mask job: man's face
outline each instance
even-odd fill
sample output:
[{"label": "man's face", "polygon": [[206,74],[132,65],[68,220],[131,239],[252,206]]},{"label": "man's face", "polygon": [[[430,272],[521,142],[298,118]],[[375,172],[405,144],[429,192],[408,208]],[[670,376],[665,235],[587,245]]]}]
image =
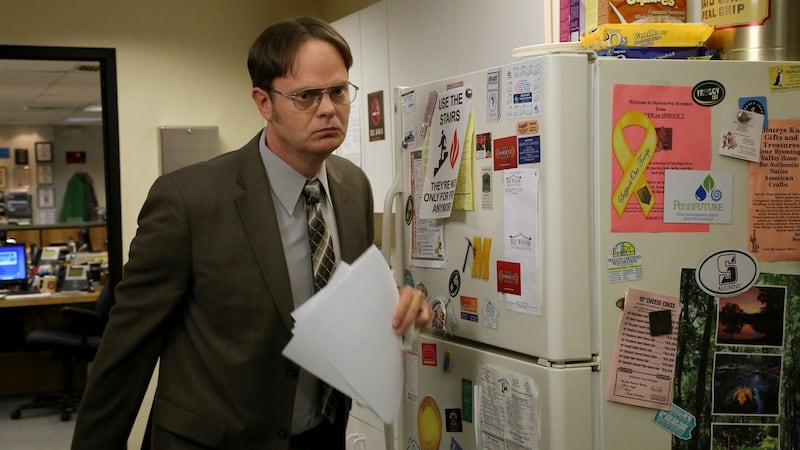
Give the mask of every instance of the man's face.
[{"label": "man's face", "polygon": [[[290,165],[300,172],[305,174],[307,168],[319,164],[342,143],[347,129],[350,105],[335,105],[328,94],[324,94],[320,102],[307,111],[300,111],[293,105],[293,100],[275,92],[270,93],[254,87],[253,97],[268,124],[267,141],[269,148]],[[300,46],[292,69],[288,75],[274,80],[272,88],[285,94],[292,95],[303,89],[324,88],[345,84],[348,80],[348,71],[341,56],[332,45],[319,39],[311,38]]]}]

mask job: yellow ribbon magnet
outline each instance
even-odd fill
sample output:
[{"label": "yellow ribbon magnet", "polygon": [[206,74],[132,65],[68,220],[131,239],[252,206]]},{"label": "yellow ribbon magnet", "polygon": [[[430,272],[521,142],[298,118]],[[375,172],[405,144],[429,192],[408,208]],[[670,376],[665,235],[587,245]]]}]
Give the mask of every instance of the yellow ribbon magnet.
[{"label": "yellow ribbon magnet", "polygon": [[[617,185],[611,201],[617,213],[621,217],[630,198],[635,194],[645,217],[647,217],[655,203],[654,195],[645,178],[645,172],[655,152],[657,141],[657,136],[655,128],[651,120],[641,111],[631,110],[623,114],[614,125],[612,137],[612,149],[616,159],[623,171],[623,176]],[[623,132],[628,126],[639,126],[645,130],[645,135],[635,155],[631,150],[626,141]]]}]

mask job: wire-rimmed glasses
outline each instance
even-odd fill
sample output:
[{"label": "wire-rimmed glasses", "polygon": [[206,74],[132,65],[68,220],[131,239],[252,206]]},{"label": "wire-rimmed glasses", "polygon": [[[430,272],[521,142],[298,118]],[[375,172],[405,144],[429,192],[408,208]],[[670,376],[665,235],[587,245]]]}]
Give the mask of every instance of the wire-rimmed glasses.
[{"label": "wire-rimmed glasses", "polygon": [[321,101],[324,94],[327,93],[334,104],[342,106],[348,105],[355,101],[359,88],[350,82],[326,88],[315,88],[305,89],[298,91],[293,94],[287,94],[274,89],[270,90],[292,100],[295,107],[298,111],[307,111],[316,107]]}]

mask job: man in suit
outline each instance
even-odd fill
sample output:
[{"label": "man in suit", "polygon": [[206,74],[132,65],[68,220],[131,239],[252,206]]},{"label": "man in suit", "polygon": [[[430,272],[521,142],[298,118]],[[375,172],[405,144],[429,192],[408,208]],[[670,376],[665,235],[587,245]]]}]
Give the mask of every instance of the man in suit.
[{"label": "man in suit", "polygon": [[[348,161],[331,154],[343,141],[356,88],[347,81],[352,58],[348,44],[332,27],[314,18],[298,18],[268,27],[252,45],[247,63],[253,83],[252,98],[268,125],[243,148],[157,178],[139,215],[139,223],[99,353],[93,366],[77,420],[73,449],[123,450],[156,361],[160,358],[158,384],[151,415],[151,444],[154,449],[199,449],[203,448],[291,450],[344,448],[344,432],[350,400],[334,402],[335,414],[322,414],[324,385],[280,354],[292,335],[291,312],[315,292],[303,191],[307,180],[319,179],[322,187],[321,210],[332,236],[337,261],[352,262],[373,243],[373,198],[365,173]],[[431,318],[430,308],[420,292],[404,286],[394,317],[375,317],[400,334],[411,324],[424,325]]]}]

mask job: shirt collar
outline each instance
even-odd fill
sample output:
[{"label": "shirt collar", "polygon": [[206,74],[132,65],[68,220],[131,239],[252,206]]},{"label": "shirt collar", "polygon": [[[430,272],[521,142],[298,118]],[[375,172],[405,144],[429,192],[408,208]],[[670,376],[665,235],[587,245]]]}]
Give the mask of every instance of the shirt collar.
[{"label": "shirt collar", "polygon": [[[292,215],[293,212],[302,195],[303,188],[307,179],[272,152],[266,145],[266,128],[264,128],[259,139],[259,151],[269,179],[272,190],[281,205],[288,215]],[[325,163],[324,162],[315,177],[319,179],[325,191],[324,197],[326,203],[330,204],[329,190]]]}]

